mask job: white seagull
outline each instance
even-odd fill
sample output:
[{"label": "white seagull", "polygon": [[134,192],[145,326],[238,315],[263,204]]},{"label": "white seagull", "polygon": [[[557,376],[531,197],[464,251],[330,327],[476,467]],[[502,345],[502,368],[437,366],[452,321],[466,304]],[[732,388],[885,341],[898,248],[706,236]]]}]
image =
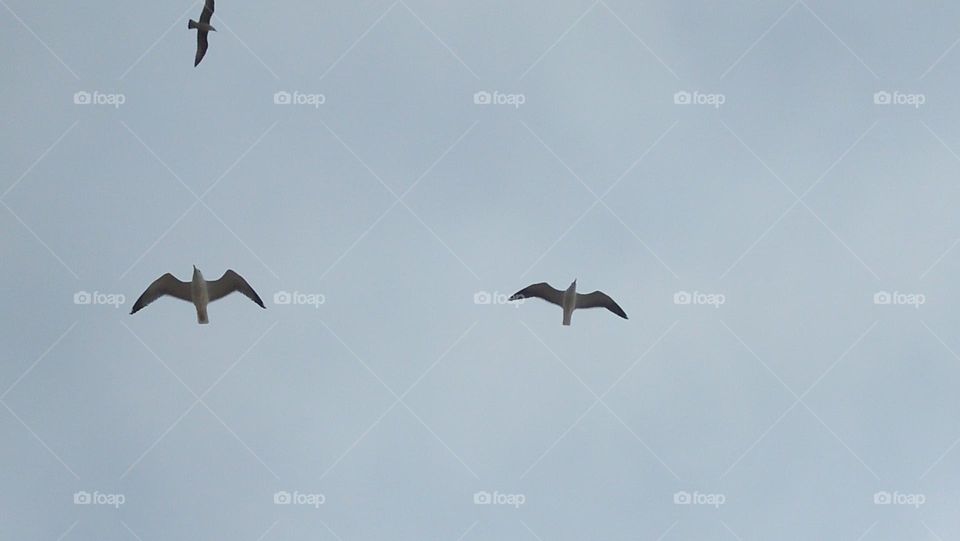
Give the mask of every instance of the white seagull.
[{"label": "white seagull", "polygon": [[204,8],[201,14],[199,22],[190,19],[188,23],[188,29],[197,29],[197,47],[195,59],[195,67],[201,62],[208,48],[208,31],[217,31],[210,23],[214,10],[214,0],[205,0]]},{"label": "white seagull", "polygon": [[249,284],[238,274],[232,270],[227,270],[220,279],[212,281],[205,280],[199,270],[194,265],[191,283],[181,281],[168,272],[153,282],[141,295],[135,303],[130,313],[132,315],[162,296],[168,295],[194,304],[197,312],[198,324],[208,324],[207,305],[211,302],[224,297],[235,291],[239,291],[256,303],[262,308],[266,308],[262,300]]},{"label": "white seagull", "polygon": [[577,294],[576,289],[576,281],[575,279],[565,291],[557,290],[545,282],[531,285],[519,291],[510,297],[510,301],[520,300],[531,297],[537,297],[563,308],[563,325],[568,327],[571,323],[572,312],[577,309],[602,307],[627,320],[626,312],[611,298],[601,291],[596,291],[586,294]]}]

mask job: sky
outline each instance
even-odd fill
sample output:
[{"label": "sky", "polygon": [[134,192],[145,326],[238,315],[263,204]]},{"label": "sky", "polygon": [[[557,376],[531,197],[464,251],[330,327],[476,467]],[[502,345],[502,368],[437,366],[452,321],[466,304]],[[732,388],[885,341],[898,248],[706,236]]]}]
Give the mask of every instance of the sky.
[{"label": "sky", "polygon": [[[595,0],[546,2],[387,0],[352,2],[218,2],[206,58],[194,68],[195,33],[185,28],[202,4],[101,2],[81,10],[59,3],[0,0],[0,119],[0,305],[4,306],[0,342],[0,539],[79,540],[571,540],[952,539],[960,536],[960,347],[956,276],[960,269],[960,102],[960,5],[932,2],[789,0],[716,2]],[[136,297],[163,272],[188,280],[194,264],[211,280],[232,268],[265,300],[266,311],[237,294],[210,305],[210,325],[198,325],[191,305],[167,297],[130,316]],[[507,295],[541,280],[562,289],[575,279],[581,291],[603,290],[625,308],[629,321],[602,310],[579,310],[566,328],[559,308],[538,300],[507,304]]]}]

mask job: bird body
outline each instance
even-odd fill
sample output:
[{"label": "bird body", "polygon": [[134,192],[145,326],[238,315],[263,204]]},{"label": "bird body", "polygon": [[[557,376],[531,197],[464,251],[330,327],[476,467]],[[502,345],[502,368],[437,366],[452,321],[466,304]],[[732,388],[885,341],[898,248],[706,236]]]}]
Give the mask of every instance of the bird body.
[{"label": "bird body", "polygon": [[207,306],[209,303],[209,293],[207,283],[199,269],[194,266],[193,270],[193,274],[190,286],[191,298],[196,309],[199,324],[205,324],[209,323],[207,312]]},{"label": "bird body", "polygon": [[563,293],[561,306],[563,311],[563,321],[562,323],[565,327],[570,325],[573,312],[576,308],[576,299],[577,295],[576,290],[576,279],[570,285]]},{"label": "bird body", "polygon": [[226,296],[235,291],[241,292],[261,307],[265,308],[264,303],[250,285],[238,274],[232,270],[227,270],[220,279],[209,281],[205,280],[200,270],[194,266],[191,282],[183,282],[168,272],[153,282],[141,295],[135,303],[130,313],[135,313],[162,296],[168,295],[192,303],[196,308],[198,324],[209,324],[207,309],[209,303]]},{"label": "bird body", "polygon": [[207,23],[201,23],[190,19],[188,23],[188,29],[198,29],[203,32],[216,31],[216,29],[211,25]]},{"label": "bird body", "polygon": [[561,307],[563,311],[562,325],[567,326],[571,325],[572,314],[576,309],[602,307],[607,309],[624,319],[628,319],[626,314],[620,306],[607,295],[599,290],[586,294],[579,294],[576,290],[576,280],[574,280],[566,290],[561,291],[544,282],[531,285],[519,291],[510,297],[510,301],[520,300],[531,297],[540,298]]}]

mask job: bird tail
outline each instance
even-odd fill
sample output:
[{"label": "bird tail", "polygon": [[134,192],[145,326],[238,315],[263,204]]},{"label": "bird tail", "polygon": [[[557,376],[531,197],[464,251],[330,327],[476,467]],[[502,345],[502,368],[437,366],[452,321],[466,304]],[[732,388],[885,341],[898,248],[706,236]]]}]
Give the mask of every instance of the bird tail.
[{"label": "bird tail", "polygon": [[198,23],[192,19],[190,19],[188,23],[188,29],[194,29],[198,27]]},{"label": "bird tail", "polygon": [[571,325],[571,321],[573,310],[568,311],[564,310],[563,316],[563,320],[562,324],[565,326],[569,326]]},{"label": "bird tail", "polygon": [[198,324],[207,324],[209,323],[207,311],[207,307],[203,306],[202,308],[198,306],[197,308],[197,312]]}]

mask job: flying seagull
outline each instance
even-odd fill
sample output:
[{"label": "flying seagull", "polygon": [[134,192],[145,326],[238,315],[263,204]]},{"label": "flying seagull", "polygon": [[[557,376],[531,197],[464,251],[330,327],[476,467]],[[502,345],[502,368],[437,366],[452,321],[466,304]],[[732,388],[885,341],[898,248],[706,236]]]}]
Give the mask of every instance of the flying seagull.
[{"label": "flying seagull", "polygon": [[602,307],[625,319],[629,319],[623,309],[611,298],[600,290],[587,294],[580,294],[576,292],[576,281],[575,279],[565,291],[557,290],[545,282],[531,285],[519,291],[510,297],[510,301],[520,300],[531,297],[537,297],[563,308],[563,325],[568,327],[571,323],[572,312],[577,309]]},{"label": "flying seagull", "polygon": [[217,31],[214,27],[210,25],[211,18],[214,12],[214,0],[205,0],[205,4],[199,22],[190,19],[188,23],[188,29],[197,29],[197,47],[195,59],[195,67],[201,62],[208,48],[208,31]]},{"label": "flying seagull", "polygon": [[199,270],[194,265],[191,283],[181,281],[168,272],[153,282],[141,295],[135,303],[131,311],[131,315],[135,313],[162,296],[167,295],[195,304],[199,324],[208,324],[207,307],[208,303],[224,297],[235,291],[242,293],[264,309],[264,303],[250,285],[238,274],[232,270],[227,270],[220,279],[212,281],[205,280]]}]

